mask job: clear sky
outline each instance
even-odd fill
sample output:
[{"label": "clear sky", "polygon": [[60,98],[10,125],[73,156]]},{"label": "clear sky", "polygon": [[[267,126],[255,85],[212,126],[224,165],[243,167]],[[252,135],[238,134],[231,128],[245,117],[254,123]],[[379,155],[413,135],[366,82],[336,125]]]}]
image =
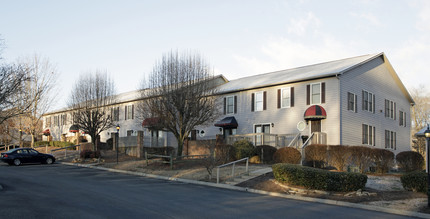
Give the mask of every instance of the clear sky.
[{"label": "clear sky", "polygon": [[207,59],[218,74],[222,74],[230,80],[246,76],[361,55],[385,52],[392,65],[408,89],[430,83],[429,65],[430,59],[430,0],[287,0],[283,1],[271,0],[238,0],[196,1],[180,0],[176,1],[112,0],[0,0],[0,38],[4,40],[6,47],[2,52],[3,61],[14,61],[18,58],[37,54],[47,58],[56,65],[59,72],[60,99],[56,108],[64,106],[74,84],[80,74],[98,69],[107,71],[115,79],[118,92],[125,92],[137,89],[142,78],[151,71],[154,64],[163,54],[173,49],[197,51]]}]

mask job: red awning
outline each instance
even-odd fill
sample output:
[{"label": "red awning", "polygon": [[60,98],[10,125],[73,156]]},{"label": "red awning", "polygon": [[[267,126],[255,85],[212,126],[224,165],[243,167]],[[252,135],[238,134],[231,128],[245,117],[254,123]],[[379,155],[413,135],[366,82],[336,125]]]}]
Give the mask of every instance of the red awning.
[{"label": "red awning", "polygon": [[147,118],[143,120],[142,125],[144,128],[155,129],[162,129],[162,125],[160,123],[160,119],[157,117],[153,117],[151,118]]},{"label": "red awning", "polygon": [[43,135],[48,136],[50,135],[50,129],[45,129],[42,133]]},{"label": "red awning", "polygon": [[327,115],[325,110],[322,106],[316,105],[312,105],[314,106],[310,106],[305,112],[304,115],[304,119],[307,120],[317,120],[326,119]]}]

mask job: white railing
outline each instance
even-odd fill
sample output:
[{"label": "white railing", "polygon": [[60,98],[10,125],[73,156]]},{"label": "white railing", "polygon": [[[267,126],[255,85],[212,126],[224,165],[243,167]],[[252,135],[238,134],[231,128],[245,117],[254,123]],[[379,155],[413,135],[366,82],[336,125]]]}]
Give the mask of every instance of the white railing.
[{"label": "white railing", "polygon": [[78,144],[78,145],[69,146],[63,147],[56,149],[51,150],[50,152],[52,155],[52,152],[64,150],[64,157],[60,157],[63,158],[67,158],[67,149],[69,148],[73,148],[77,147],[79,148],[78,151],[78,156],[80,155],[81,149],[81,145]]},{"label": "white railing", "polygon": [[9,151],[12,147],[12,149],[16,148],[20,148],[19,147],[18,145],[3,145],[5,146],[0,146],[0,151]]},{"label": "white railing", "polygon": [[298,133],[294,138],[288,145],[288,147],[295,147],[297,149],[301,144],[301,133]]},{"label": "white railing", "polygon": [[249,133],[251,134],[234,135],[228,136],[226,140],[227,145],[228,144],[232,144],[237,141],[242,140],[246,140],[252,142],[255,146],[264,145],[269,145],[278,148],[284,147],[289,145],[296,138],[297,134],[277,134],[255,133]]},{"label": "white railing", "polygon": [[246,167],[245,174],[249,174],[249,170],[248,166],[249,162],[249,158],[248,157],[235,161],[225,164],[218,166],[217,167],[217,184],[219,184],[219,176],[220,168],[226,167],[232,165],[232,174],[231,178],[233,178],[234,180],[235,174],[235,164],[239,162],[246,161]]}]

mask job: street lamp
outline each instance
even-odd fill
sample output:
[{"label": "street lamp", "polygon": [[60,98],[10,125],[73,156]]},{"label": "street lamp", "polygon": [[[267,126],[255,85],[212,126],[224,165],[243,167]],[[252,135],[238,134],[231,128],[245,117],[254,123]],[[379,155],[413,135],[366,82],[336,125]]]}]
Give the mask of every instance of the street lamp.
[{"label": "street lamp", "polygon": [[23,147],[22,142],[22,130],[20,127],[19,132],[20,135],[19,140],[19,148],[22,148]]},{"label": "street lamp", "polygon": [[428,203],[428,207],[430,207],[430,168],[429,161],[430,155],[429,151],[430,143],[429,145],[430,139],[430,129],[428,124],[427,130],[424,133],[426,140],[426,162],[427,180],[427,184],[428,190],[427,188]]},{"label": "street lamp", "polygon": [[119,147],[119,132],[120,128],[119,124],[117,124],[116,129],[117,129],[116,138],[116,144],[117,158],[117,165],[118,163],[118,155],[119,151],[118,153]]}]

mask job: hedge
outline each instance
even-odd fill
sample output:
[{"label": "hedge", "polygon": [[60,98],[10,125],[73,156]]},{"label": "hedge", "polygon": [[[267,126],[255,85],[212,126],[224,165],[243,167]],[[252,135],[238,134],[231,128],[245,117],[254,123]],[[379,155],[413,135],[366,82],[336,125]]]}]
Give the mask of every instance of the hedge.
[{"label": "hedge", "polygon": [[241,140],[234,142],[233,145],[235,149],[235,157],[236,159],[240,159],[244,158],[249,157],[249,158],[255,155],[256,155],[256,149],[251,142],[250,142],[246,140]]},{"label": "hedge", "polygon": [[275,147],[267,145],[256,146],[256,153],[260,159],[260,161],[264,163],[268,163],[273,162],[273,158],[274,154],[277,150]]},{"label": "hedge", "polygon": [[75,144],[71,142],[57,141],[37,141],[39,142],[35,142],[34,145],[35,147],[40,146],[44,146],[46,145],[56,147],[62,147],[71,146],[75,145]]},{"label": "hedge", "polygon": [[401,152],[396,155],[396,160],[398,165],[400,169],[406,172],[410,172],[420,170],[422,170],[425,162],[423,157],[420,153],[412,151],[403,151],[405,152]]},{"label": "hedge", "polygon": [[306,187],[304,188],[308,189],[312,189],[330,191],[346,192],[351,191],[355,191],[359,189],[363,189],[367,181],[367,176],[363,174],[355,173],[336,172],[332,172],[325,170],[303,166],[291,164],[276,164],[272,166],[274,176],[277,181],[288,184],[289,185]]},{"label": "hedge", "polygon": [[406,174],[402,175],[400,179],[403,187],[407,190],[411,190],[415,192],[419,192],[426,193],[427,191],[427,177],[428,177],[426,173],[422,171],[413,171],[415,172],[404,173]]},{"label": "hedge", "polygon": [[281,148],[274,153],[273,158],[276,163],[282,163],[299,164],[301,160],[301,156],[300,152],[296,149],[291,147],[283,147],[285,148]]}]

